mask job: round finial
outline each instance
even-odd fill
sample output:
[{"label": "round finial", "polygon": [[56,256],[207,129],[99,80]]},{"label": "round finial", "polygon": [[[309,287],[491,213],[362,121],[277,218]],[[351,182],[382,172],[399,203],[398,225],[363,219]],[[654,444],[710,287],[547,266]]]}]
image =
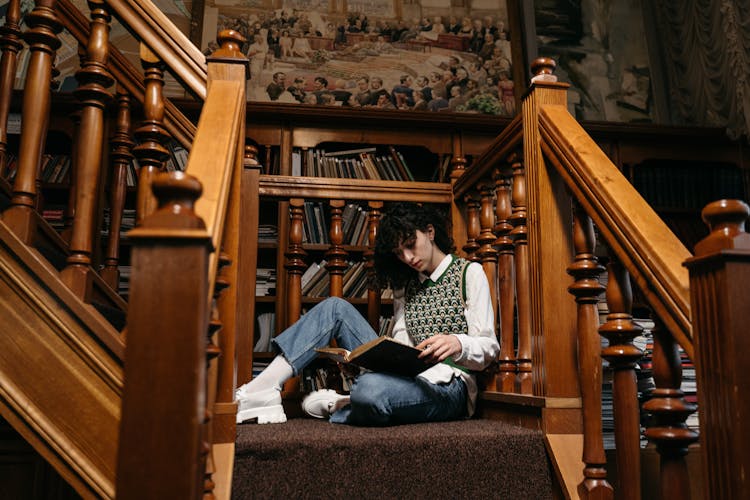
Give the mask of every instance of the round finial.
[{"label": "round finial", "polygon": [[220,48],[211,55],[214,57],[244,57],[244,55],[241,51],[241,47],[247,40],[242,34],[234,30],[229,29],[220,31],[217,38]]},{"label": "round finial", "polygon": [[702,219],[710,227],[710,235],[695,245],[695,255],[703,254],[724,249],[750,248],[750,236],[745,231],[745,223],[750,215],[750,208],[744,201],[723,199],[708,204],[702,211]]},{"label": "round finial", "polygon": [[703,209],[701,213],[703,221],[708,225],[712,232],[718,230],[730,231],[736,234],[744,230],[745,222],[750,214],[750,208],[747,204],[740,200],[730,200],[724,199],[710,203]]},{"label": "round finial", "polygon": [[534,76],[531,78],[532,82],[544,81],[549,82],[557,82],[557,77],[553,75],[553,73],[556,67],[556,63],[552,58],[540,57],[534,60],[531,65],[531,70]]},{"label": "round finial", "polygon": [[202,185],[196,178],[181,171],[168,172],[161,173],[155,176],[152,183],[152,189],[159,202],[160,209],[167,209],[176,214],[186,210],[192,211],[196,200],[199,198],[202,192]]}]

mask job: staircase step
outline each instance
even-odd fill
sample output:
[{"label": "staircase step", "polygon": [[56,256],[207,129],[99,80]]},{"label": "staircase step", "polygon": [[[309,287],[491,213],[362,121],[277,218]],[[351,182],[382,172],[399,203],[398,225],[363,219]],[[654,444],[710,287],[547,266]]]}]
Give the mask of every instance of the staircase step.
[{"label": "staircase step", "polygon": [[236,500],[250,498],[455,498],[552,498],[552,479],[541,432],[514,426],[499,421],[480,419],[376,428],[346,426],[308,418],[294,418],[283,424],[245,424],[237,426],[237,434],[232,498]]}]

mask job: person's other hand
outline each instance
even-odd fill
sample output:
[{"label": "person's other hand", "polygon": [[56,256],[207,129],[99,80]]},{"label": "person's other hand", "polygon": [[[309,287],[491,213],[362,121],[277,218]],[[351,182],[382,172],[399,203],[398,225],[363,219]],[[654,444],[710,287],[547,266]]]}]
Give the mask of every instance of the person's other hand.
[{"label": "person's other hand", "polygon": [[429,362],[437,363],[443,361],[449,357],[461,352],[462,348],[460,341],[455,335],[449,335],[440,334],[431,337],[425,340],[415,347],[424,351],[418,356]]}]

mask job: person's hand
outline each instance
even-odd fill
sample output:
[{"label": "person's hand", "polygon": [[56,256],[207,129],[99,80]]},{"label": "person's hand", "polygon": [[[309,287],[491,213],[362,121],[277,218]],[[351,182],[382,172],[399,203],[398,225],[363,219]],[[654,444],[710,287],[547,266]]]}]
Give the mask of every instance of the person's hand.
[{"label": "person's hand", "polygon": [[455,335],[449,335],[440,334],[431,337],[425,340],[415,347],[424,351],[418,356],[429,362],[437,363],[443,361],[449,357],[462,352],[462,347],[460,341]]}]

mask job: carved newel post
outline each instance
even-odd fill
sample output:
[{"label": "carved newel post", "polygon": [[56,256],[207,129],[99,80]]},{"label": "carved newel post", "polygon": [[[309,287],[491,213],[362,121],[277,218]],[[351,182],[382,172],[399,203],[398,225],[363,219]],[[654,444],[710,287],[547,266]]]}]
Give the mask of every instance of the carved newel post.
[{"label": "carved newel post", "polygon": [[164,498],[198,498],[203,491],[205,449],[201,434],[206,408],[206,334],[210,320],[208,267],[212,244],[203,222],[193,211],[194,203],[201,193],[201,185],[196,179],[182,172],[156,175],[152,184],[160,207],[128,235],[133,243],[131,288],[128,316],[128,339],[126,348],[125,377],[117,470],[117,499]]},{"label": "carved newel post", "polygon": [[690,272],[690,287],[698,394],[704,485],[703,498],[728,499],[750,498],[750,454],[747,447],[750,442],[750,375],[747,368],[747,357],[750,350],[749,320],[750,316],[750,294],[747,287],[750,282],[750,236],[744,228],[750,212],[750,207],[740,200],[721,200],[707,205],[702,212],[703,220],[710,226],[711,234],[695,246],[695,256],[684,263]]}]

